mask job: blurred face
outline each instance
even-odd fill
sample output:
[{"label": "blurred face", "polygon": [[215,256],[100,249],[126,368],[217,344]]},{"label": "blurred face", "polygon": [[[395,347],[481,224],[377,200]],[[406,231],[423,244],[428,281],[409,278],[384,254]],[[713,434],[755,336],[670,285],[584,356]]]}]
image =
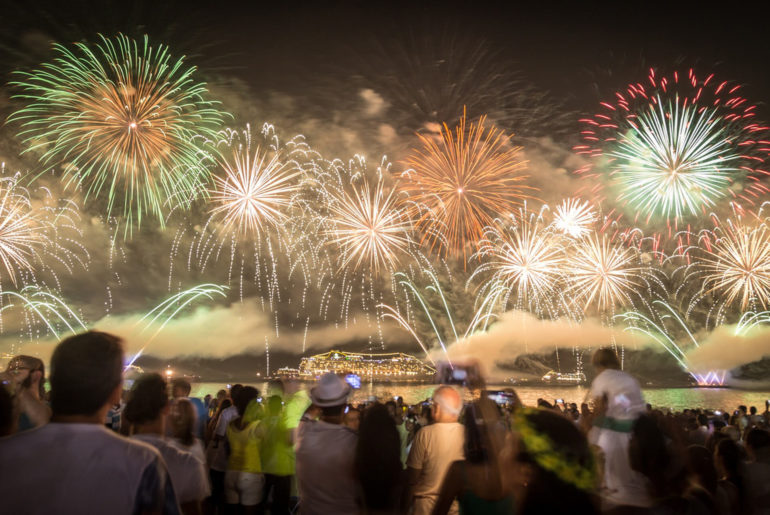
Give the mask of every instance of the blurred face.
[{"label": "blurred face", "polygon": [[19,386],[30,378],[31,372],[30,368],[21,363],[17,363],[8,369],[7,374],[11,379],[15,386]]},{"label": "blurred face", "polygon": [[37,389],[42,378],[42,371],[39,369],[35,369],[28,363],[22,360],[16,360],[9,364],[6,374],[12,385],[14,390],[19,387],[28,388],[33,388]]},{"label": "blurred face", "polygon": [[506,481],[512,489],[514,497],[520,506],[526,494],[527,487],[534,474],[534,470],[529,462],[522,462],[519,458],[520,454],[525,451],[523,446],[520,441],[519,434],[514,430],[505,445],[503,453],[503,461],[511,464],[506,475]]}]

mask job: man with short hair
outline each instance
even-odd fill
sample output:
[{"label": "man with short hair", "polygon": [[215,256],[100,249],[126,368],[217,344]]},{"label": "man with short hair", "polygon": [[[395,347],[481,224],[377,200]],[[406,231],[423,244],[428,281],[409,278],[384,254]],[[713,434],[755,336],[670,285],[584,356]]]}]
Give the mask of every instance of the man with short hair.
[{"label": "man with short hair", "polygon": [[317,385],[311,389],[310,397],[314,405],[321,409],[320,420],[306,420],[301,422],[298,431],[298,442],[296,450],[296,473],[301,505],[302,515],[349,514],[356,514],[360,512],[356,499],[357,483],[354,474],[354,459],[357,442],[356,434],[342,424],[344,410],[351,387],[340,377],[332,373],[327,373],[320,377]]},{"label": "man with short hair", "polygon": [[[464,428],[458,421],[462,408],[462,401],[458,392],[450,386],[441,386],[433,393],[431,410],[434,423],[423,428],[415,435],[407,461],[407,479],[414,505],[414,515],[427,515],[431,513],[436,502],[445,476],[452,462],[464,459]],[[457,507],[455,502],[449,513],[457,513]]]},{"label": "man with short hair", "polygon": [[650,507],[651,501],[647,487],[647,479],[640,473],[632,470],[629,458],[629,448],[632,427],[635,420],[647,410],[640,386],[632,376],[620,370],[621,366],[615,350],[608,348],[600,348],[593,355],[592,364],[598,373],[593,381],[589,395],[595,406],[591,429],[589,433],[589,441],[602,449],[604,457],[604,467],[603,482],[600,493],[605,509],[620,505],[640,507]]},{"label": "man with short hair", "polygon": [[139,377],[133,384],[130,397],[124,411],[125,420],[133,426],[133,433],[131,438],[151,445],[159,451],[165,462],[173,486],[183,513],[187,515],[201,513],[201,501],[210,494],[209,479],[204,463],[190,452],[172,445],[165,436],[165,426],[170,406],[166,381],[159,373],[147,373]]},{"label": "man with short hair", "polygon": [[172,397],[175,401],[178,399],[185,399],[189,400],[195,409],[196,415],[196,423],[194,429],[195,436],[203,441],[205,434],[205,430],[208,420],[208,409],[202,400],[198,398],[190,397],[191,389],[191,384],[183,378],[176,378],[172,380]]},{"label": "man with short hair", "polygon": [[153,513],[179,513],[179,508],[163,461],[155,447],[116,435],[103,425],[109,407],[119,402],[122,390],[123,350],[121,339],[109,334],[91,331],[65,339],[57,346],[51,359],[51,422],[45,426],[0,440],[0,454],[4,462],[0,470],[0,496],[3,512],[16,514],[57,513],[108,513],[112,514]]}]

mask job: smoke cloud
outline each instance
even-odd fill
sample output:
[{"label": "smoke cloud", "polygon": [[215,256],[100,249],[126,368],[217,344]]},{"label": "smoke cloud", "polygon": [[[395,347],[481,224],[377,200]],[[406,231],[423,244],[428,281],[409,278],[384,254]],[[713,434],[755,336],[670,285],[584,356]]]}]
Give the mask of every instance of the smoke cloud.
[{"label": "smoke cloud", "polygon": [[[504,374],[497,365],[501,363],[510,363],[521,354],[551,351],[557,348],[596,348],[609,345],[613,338],[618,345],[624,345],[630,348],[636,348],[647,343],[644,339],[632,333],[625,332],[620,328],[612,328],[604,326],[597,319],[587,319],[578,324],[563,320],[541,320],[530,313],[518,310],[513,310],[505,313],[487,332],[474,334],[467,339],[451,345],[447,349],[449,358],[456,361],[471,359],[478,360],[484,372],[493,378]],[[431,356],[435,360],[446,359],[442,351],[434,351]]]},{"label": "smoke cloud", "polygon": [[[93,324],[92,329],[112,333],[124,339],[127,356],[131,357],[140,352],[163,358],[191,356],[222,358],[247,353],[258,355],[266,352],[266,341],[271,348],[278,347],[281,351],[297,353],[315,349],[326,349],[365,339],[376,331],[376,326],[354,321],[346,327],[333,325],[311,327],[307,332],[281,328],[277,336],[274,322],[259,306],[255,299],[251,298],[228,306],[219,306],[212,308],[201,307],[185,316],[181,316],[172,320],[165,325],[148,326],[146,321],[142,321],[143,314],[110,315]],[[57,343],[54,339],[24,345],[20,349],[20,353],[34,354],[47,362]],[[383,322],[386,344],[390,335],[403,341],[401,331]]]},{"label": "smoke cloud", "polygon": [[770,357],[770,327],[766,326],[757,327],[742,335],[737,335],[735,331],[736,325],[725,325],[717,328],[700,341],[700,346],[689,350],[686,354],[690,364],[696,371],[723,370],[729,370],[739,366],[759,360],[765,357]]}]

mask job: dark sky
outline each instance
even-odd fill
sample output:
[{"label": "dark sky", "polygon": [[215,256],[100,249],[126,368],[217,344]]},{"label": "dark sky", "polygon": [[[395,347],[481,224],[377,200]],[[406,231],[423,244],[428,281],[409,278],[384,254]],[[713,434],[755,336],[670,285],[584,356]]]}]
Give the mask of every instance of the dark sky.
[{"label": "dark sky", "polygon": [[634,80],[650,66],[672,69],[693,66],[702,73],[716,71],[719,75],[746,85],[757,101],[770,99],[770,45],[767,40],[768,10],[746,7],[712,9],[701,7],[670,7],[673,2],[655,3],[612,2],[611,6],[593,5],[589,2],[571,2],[561,6],[551,6],[552,2],[542,2],[542,8],[510,1],[503,4],[478,2],[348,2],[333,2],[266,2],[250,7],[227,6],[222,9],[201,8],[199,16],[209,20],[201,31],[214,42],[234,52],[232,66],[254,63],[239,72],[253,83],[262,82],[271,85],[286,79],[281,72],[291,75],[299,68],[316,69],[361,47],[361,43],[372,39],[398,41],[414,34],[429,37],[445,31],[487,41],[504,58],[514,60],[537,85],[572,100],[576,109],[586,108],[586,101],[595,101],[596,87],[612,89]]},{"label": "dark sky", "polygon": [[522,3],[365,1],[267,2],[98,1],[38,2],[4,0],[0,25],[3,46],[12,47],[24,35],[37,30],[55,37],[77,39],[101,31],[146,32],[198,56],[201,65],[224,70],[249,82],[253,87],[300,88],[308,74],[340,73],[350,55],[360,51],[371,41],[397,41],[413,35],[431,37],[443,31],[487,41],[504,58],[514,60],[536,85],[568,98],[572,108],[585,109],[595,97],[595,83],[610,90],[635,79],[649,66],[717,71],[720,75],[747,85],[750,97],[761,101],[770,97],[770,46],[767,41],[768,9],[725,3],[716,9],[693,5],[672,7],[670,2],[593,4],[589,2],[572,2],[554,6],[551,2]]}]

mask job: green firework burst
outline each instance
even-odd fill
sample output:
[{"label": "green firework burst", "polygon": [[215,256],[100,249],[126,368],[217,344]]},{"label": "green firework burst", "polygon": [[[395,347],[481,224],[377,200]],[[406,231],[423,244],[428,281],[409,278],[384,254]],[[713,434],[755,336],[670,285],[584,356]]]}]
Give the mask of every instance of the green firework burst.
[{"label": "green firework burst", "polygon": [[30,72],[17,72],[21,79],[11,83],[22,91],[14,97],[28,103],[8,119],[19,122],[22,128],[20,134],[30,151],[39,152],[44,166],[59,166],[67,186],[78,186],[85,190],[86,198],[106,195],[108,215],[114,214],[116,205],[121,204],[127,232],[135,221],[140,226],[143,216],[154,215],[162,224],[165,213],[180,204],[185,206],[204,192],[211,177],[206,141],[213,140],[225,114],[218,109],[219,103],[206,99],[208,92],[205,84],[194,80],[195,67],[185,65],[184,58],[173,59],[165,45],[151,46],[146,35],[140,42],[119,34],[112,40],[100,35],[100,42],[94,45],[76,43],[73,48],[55,44],[56,58]]}]

